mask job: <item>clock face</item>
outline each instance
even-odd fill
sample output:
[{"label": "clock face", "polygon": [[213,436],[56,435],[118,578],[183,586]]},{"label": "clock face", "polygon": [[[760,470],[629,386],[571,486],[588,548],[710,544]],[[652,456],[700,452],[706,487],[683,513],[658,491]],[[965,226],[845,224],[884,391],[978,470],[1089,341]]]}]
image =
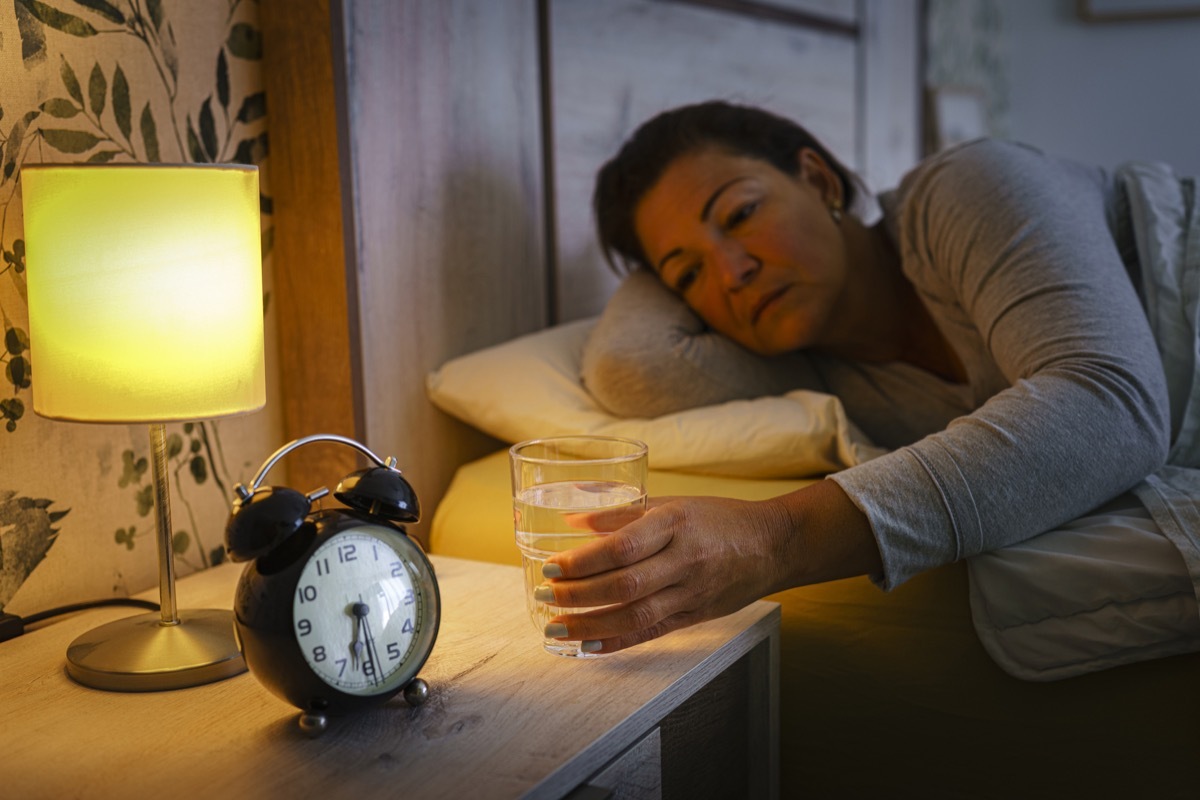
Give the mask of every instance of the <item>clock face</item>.
[{"label": "clock face", "polygon": [[310,556],[300,576],[293,603],[293,630],[307,663],[322,681],[349,695],[374,695],[390,691],[410,681],[424,656],[417,652],[429,638],[431,603],[418,566],[400,554],[412,545],[401,537],[376,526],[364,525],[345,529],[330,537]]}]

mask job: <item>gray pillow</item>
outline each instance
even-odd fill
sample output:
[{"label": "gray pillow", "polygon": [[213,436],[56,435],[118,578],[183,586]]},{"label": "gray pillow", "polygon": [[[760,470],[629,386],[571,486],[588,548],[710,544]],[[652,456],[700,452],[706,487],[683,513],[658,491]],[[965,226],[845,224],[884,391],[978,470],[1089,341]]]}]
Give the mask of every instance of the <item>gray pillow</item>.
[{"label": "gray pillow", "polygon": [[588,391],[603,408],[616,416],[650,418],[734,400],[782,394],[795,389],[824,390],[808,359],[800,353],[768,358],[753,353],[711,329],[651,271],[642,268],[627,276],[612,296],[585,344],[580,375]]}]

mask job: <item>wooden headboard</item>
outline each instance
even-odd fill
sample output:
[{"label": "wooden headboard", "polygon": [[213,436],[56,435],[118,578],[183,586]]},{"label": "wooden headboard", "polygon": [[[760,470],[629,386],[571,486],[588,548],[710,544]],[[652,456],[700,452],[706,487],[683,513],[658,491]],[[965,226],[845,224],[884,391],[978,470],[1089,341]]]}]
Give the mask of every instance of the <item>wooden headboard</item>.
[{"label": "wooden headboard", "polygon": [[[284,412],[289,438],[324,431],[354,436],[382,455],[394,455],[416,487],[428,519],[458,465],[503,445],[434,409],[425,396],[424,377],[451,357],[599,311],[617,282],[598,255],[591,231],[589,195],[595,170],[640,122],[663,108],[713,97],[763,105],[803,122],[875,190],[889,187],[919,157],[919,0],[405,0],[318,0],[312,3],[264,0],[262,9],[271,155],[268,177],[275,202],[275,258]],[[290,482],[305,490],[335,481],[354,464],[350,453],[305,449],[288,466]]]}]

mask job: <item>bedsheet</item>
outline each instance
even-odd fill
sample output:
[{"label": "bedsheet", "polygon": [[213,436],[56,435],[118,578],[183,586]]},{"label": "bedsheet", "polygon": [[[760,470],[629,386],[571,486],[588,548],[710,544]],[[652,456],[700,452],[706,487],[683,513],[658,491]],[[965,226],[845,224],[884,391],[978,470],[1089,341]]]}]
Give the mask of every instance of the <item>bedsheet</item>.
[{"label": "bedsheet", "polygon": [[[1176,655],[1049,683],[1023,682],[1003,672],[984,650],[971,620],[965,564],[957,563],[924,574],[886,594],[864,577],[795,589],[768,597],[782,605],[781,672],[781,797],[1174,798],[1194,797],[1200,780],[1200,729],[1193,723],[1200,703],[1200,654]],[[460,467],[432,520],[432,552],[509,564],[520,563],[512,536],[510,486],[505,450]],[[651,470],[650,494],[715,494],[762,500],[802,486],[805,481],[722,478]]]}]

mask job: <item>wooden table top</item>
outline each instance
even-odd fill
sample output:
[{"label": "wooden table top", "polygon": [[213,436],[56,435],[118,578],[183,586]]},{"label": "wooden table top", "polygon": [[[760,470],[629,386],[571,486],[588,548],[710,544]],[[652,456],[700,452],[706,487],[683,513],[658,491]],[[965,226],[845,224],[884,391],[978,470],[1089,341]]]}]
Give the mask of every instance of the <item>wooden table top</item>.
[{"label": "wooden table top", "polygon": [[[738,612],[612,656],[583,661],[552,656],[541,648],[541,636],[527,617],[520,568],[434,556],[444,611],[438,641],[420,676],[430,684],[430,700],[419,708],[409,708],[399,696],[376,710],[330,720],[329,730],[317,740],[304,737],[297,725],[298,711],[268,692],[248,673],[205,686],[155,693],[106,692],[77,685],[65,673],[65,650],[77,635],[136,610],[111,606],[60,618],[0,646],[0,796],[18,798],[193,797],[377,797],[381,789],[418,797],[557,797],[576,786],[635,741],[693,693],[779,627],[779,605],[760,601]],[[226,564],[178,581],[179,608],[230,608],[241,566]],[[157,600],[157,588],[143,596]]]}]

